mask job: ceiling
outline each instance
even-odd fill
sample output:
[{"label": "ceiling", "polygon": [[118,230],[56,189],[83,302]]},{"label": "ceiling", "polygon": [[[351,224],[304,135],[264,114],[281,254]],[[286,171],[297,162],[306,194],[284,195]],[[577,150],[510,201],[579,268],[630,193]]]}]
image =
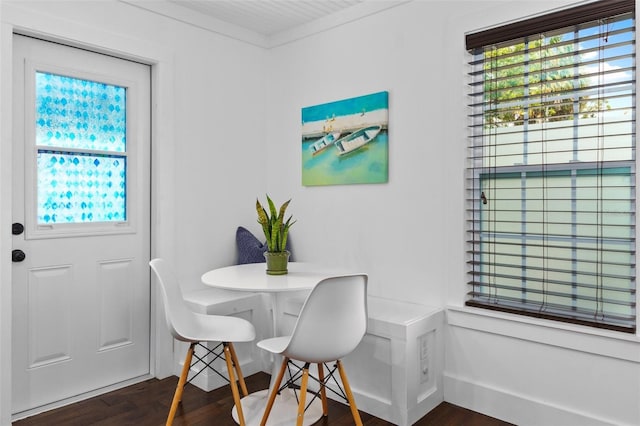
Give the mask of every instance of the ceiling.
[{"label": "ceiling", "polygon": [[222,34],[264,47],[274,47],[319,31],[337,26],[406,2],[408,0],[119,0],[125,3],[210,31]]},{"label": "ceiling", "polygon": [[261,34],[265,36],[269,36],[295,28],[361,3],[363,0],[332,0],[328,1],[308,0],[194,0],[167,0],[171,3],[212,18],[216,18]]}]

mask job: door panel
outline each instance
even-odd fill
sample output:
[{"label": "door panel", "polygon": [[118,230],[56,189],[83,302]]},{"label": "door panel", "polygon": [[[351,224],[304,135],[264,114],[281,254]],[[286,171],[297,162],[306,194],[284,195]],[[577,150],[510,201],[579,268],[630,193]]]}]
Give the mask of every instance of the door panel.
[{"label": "door panel", "polygon": [[149,374],[150,282],[148,263],[150,251],[150,70],[148,66],[75,48],[15,35],[14,56],[14,96],[13,221],[24,224],[26,232],[13,236],[13,247],[26,253],[23,262],[13,262],[13,324],[12,328],[13,410],[15,414]]},{"label": "door panel", "polygon": [[100,297],[101,303],[99,320],[100,328],[98,351],[106,350],[132,344],[134,339],[133,331],[134,309],[132,288],[127,281],[127,277],[133,275],[134,264],[132,259],[125,259],[98,263],[98,270],[99,288],[102,293]]},{"label": "door panel", "polygon": [[61,266],[42,268],[33,268],[28,273],[28,293],[27,306],[29,329],[29,368],[35,368],[42,367],[71,359],[71,325],[69,315],[71,298],[72,268],[66,264]]}]

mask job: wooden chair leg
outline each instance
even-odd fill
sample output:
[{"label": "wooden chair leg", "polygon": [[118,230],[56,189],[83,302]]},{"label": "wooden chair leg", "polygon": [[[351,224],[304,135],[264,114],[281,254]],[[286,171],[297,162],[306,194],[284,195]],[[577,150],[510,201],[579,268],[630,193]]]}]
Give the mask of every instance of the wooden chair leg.
[{"label": "wooden chair leg", "polygon": [[171,426],[173,422],[178,406],[181,400],[188,374],[191,364],[193,354],[196,343],[195,342],[190,344],[184,362],[180,377],[176,388],[168,417],[166,422],[166,426]]},{"label": "wooden chair leg", "polygon": [[308,383],[309,373],[309,363],[305,363],[303,370],[299,400],[296,426],[303,426],[304,415],[306,402],[306,396]]},{"label": "wooden chair leg", "polygon": [[362,426],[362,422],[354,399],[350,386],[348,382],[346,374],[340,360],[337,360],[338,369],[347,397],[355,424],[358,426]]},{"label": "wooden chair leg", "polygon": [[317,364],[318,370],[318,378],[321,384],[320,385],[321,400],[322,402],[323,416],[328,416],[328,404],[326,394],[326,389],[324,383],[325,379],[322,362]]},{"label": "wooden chair leg", "polygon": [[290,359],[285,357],[282,363],[281,368],[271,390],[267,404],[261,421],[260,426],[265,426],[272,408],[281,383],[286,370],[286,367]]},{"label": "wooden chair leg", "polygon": [[233,363],[243,396],[247,396],[248,392],[244,378],[241,368],[233,343],[229,342],[228,344],[230,353],[232,358],[232,363]]},{"label": "wooden chair leg", "polygon": [[224,355],[227,366],[230,384],[237,413],[240,426],[245,426],[245,421],[239,393],[238,387],[235,376],[233,364],[231,351],[229,347],[229,343],[223,343],[224,349]]}]

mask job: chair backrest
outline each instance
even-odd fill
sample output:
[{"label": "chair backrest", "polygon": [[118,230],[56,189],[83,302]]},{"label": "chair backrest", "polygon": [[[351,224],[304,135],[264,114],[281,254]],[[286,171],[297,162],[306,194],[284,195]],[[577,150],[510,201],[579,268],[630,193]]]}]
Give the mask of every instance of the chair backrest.
[{"label": "chair backrest", "polygon": [[185,337],[184,331],[192,329],[191,325],[194,321],[194,313],[189,309],[184,301],[179,282],[172,268],[164,259],[157,258],[150,261],[149,263],[157,278],[164,306],[166,323],[173,337],[179,340],[187,341],[192,340]]},{"label": "chair backrest", "polygon": [[293,331],[289,345],[283,354],[293,359],[302,360],[314,363],[334,361],[342,358],[354,350],[360,342],[366,332],[368,315],[367,310],[367,282],[368,278],[365,273],[327,278],[317,284],[307,297]]}]

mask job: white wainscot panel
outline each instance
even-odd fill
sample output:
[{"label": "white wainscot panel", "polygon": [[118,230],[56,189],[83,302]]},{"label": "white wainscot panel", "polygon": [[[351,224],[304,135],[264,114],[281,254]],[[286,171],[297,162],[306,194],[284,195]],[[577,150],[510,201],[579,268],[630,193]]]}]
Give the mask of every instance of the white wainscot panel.
[{"label": "white wainscot panel", "polygon": [[475,308],[450,306],[447,311],[446,354],[447,365],[444,375],[445,401],[521,426],[559,425],[566,426],[639,426],[640,420],[640,342],[635,335]]},{"label": "white wainscot panel", "polygon": [[106,350],[116,347],[132,344],[133,325],[134,287],[132,281],[135,277],[132,260],[127,259],[123,260],[98,262],[97,273],[99,286],[100,300],[99,331],[98,347],[100,351]]},{"label": "white wainscot panel", "polygon": [[392,354],[391,339],[370,334],[366,334],[357,348],[343,360],[353,392],[364,396],[386,406],[392,405],[392,389],[389,385],[392,381]]},{"label": "white wainscot panel", "polygon": [[28,285],[29,291],[28,297],[29,359],[29,367],[33,368],[66,360],[71,358],[71,344],[72,338],[70,330],[70,307],[72,278],[73,268],[69,265],[63,265],[54,267],[33,269],[29,271]]}]

